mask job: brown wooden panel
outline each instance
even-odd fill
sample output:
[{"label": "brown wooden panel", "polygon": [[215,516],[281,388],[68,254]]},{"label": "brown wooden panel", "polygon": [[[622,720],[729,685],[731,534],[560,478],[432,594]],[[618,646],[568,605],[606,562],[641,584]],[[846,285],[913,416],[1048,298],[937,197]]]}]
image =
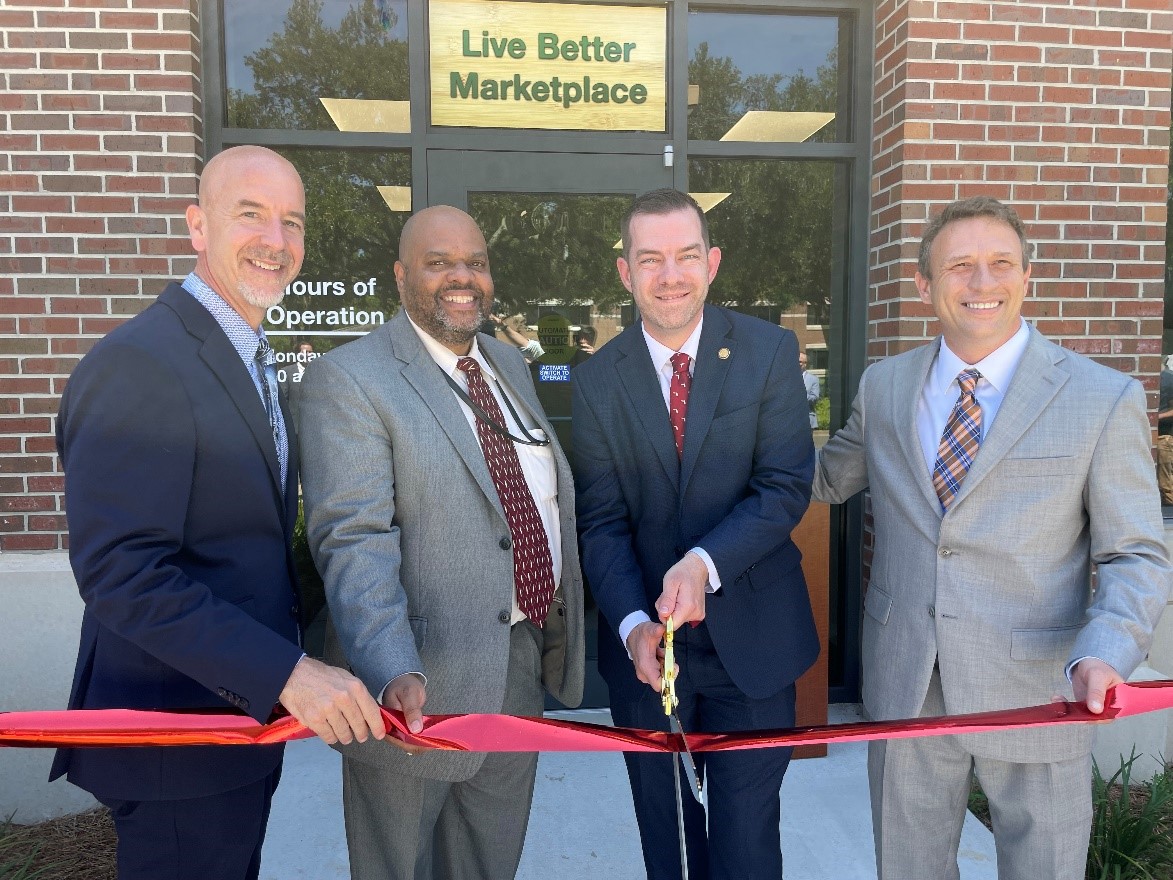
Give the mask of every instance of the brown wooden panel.
[{"label": "brown wooden panel", "polygon": [[[812,502],[805,516],[793,533],[793,538],[803,555],[802,566],[807,583],[821,648],[817,661],[797,682],[797,726],[823,725],[827,723],[828,693],[829,586],[830,505]],[[803,746],[795,750],[795,758],[820,757],[827,755],[827,746]]]}]

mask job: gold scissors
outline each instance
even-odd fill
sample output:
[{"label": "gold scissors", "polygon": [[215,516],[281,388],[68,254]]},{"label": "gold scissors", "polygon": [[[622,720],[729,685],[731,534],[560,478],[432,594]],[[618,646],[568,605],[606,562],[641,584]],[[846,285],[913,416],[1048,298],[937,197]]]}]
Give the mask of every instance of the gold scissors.
[{"label": "gold scissors", "polygon": [[680,765],[684,766],[692,794],[699,803],[703,803],[701,784],[694,760],[676,710],[679,702],[675,687],[677,668],[674,657],[674,622],[670,615],[665,624],[664,651],[661,681],[661,700],[665,714],[669,719],[670,730],[679,736],[683,749],[679,754],[680,762],[673,761],[674,792],[677,810],[678,830],[682,875],[683,880],[688,880],[687,848],[680,780]]}]

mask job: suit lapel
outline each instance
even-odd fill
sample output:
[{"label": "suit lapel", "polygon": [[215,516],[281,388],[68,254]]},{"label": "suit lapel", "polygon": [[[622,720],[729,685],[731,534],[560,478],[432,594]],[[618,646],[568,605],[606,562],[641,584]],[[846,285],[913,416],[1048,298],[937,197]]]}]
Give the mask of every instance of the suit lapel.
[{"label": "suit lapel", "polygon": [[636,322],[610,344],[617,345],[620,353],[615,368],[630,403],[670,483],[675,486],[679,483],[680,467],[668,414],[657,375],[643,337],[640,323]]},{"label": "suit lapel", "polygon": [[932,477],[921,446],[917,422],[917,412],[922,393],[940,346],[940,338],[934,342],[919,349],[916,357],[910,358],[905,371],[895,371],[893,375],[894,387],[892,391],[900,446],[915,483],[923,493],[931,508],[941,514],[941,504],[932,483]]},{"label": "suit lapel", "polygon": [[488,499],[504,518],[504,511],[487,466],[478,438],[469,425],[456,397],[444,378],[442,370],[428,352],[401,310],[387,325],[395,357],[404,362],[403,376],[419,395]]},{"label": "suit lapel", "polygon": [[197,300],[178,285],[170,285],[158,299],[178,314],[189,333],[202,341],[200,357],[217,377],[252,433],[266,461],[279,504],[281,497],[280,468],[275,445],[264,404],[248,371],[242,362],[240,356],[214,318]]},{"label": "suit lapel", "polygon": [[[696,464],[699,453],[712,422],[722,390],[731,367],[739,352],[730,335],[732,327],[727,317],[717,308],[706,305],[692,383],[688,398],[684,445],[680,471],[680,496],[683,497]],[[720,357],[718,351],[727,351],[726,357]]]},{"label": "suit lapel", "polygon": [[989,430],[950,508],[955,507],[991,472],[1026,431],[1039,417],[1068,379],[1070,375],[1056,365],[1063,353],[1031,327],[1030,340],[1006,392],[993,424]]}]

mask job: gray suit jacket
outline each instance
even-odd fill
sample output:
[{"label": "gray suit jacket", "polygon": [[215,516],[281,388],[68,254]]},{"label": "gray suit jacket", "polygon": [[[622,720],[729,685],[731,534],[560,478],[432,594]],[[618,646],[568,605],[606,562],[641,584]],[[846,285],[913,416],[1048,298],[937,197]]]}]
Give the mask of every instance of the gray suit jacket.
[{"label": "gray suit jacket", "polygon": [[[870,486],[876,538],[863,624],[863,683],[865,707],[878,720],[918,714],[937,660],[949,715],[1045,704],[1055,694],[1072,695],[1063,670],[1069,661],[1086,656],[1099,657],[1127,677],[1147,654],[1153,628],[1167,601],[1171,577],[1150,449],[1151,437],[1143,390],[1136,381],[1049,342],[1032,328],[1029,343],[1000,409],[952,506],[943,516],[918,439],[915,421],[918,402],[940,341],[872,365],[863,375],[848,423],[821,451],[813,492],[818,500],[838,503]],[[979,755],[1008,761],[1041,762],[1076,757],[1091,748],[1089,725],[965,737],[965,747]],[[1092,562],[1098,566],[1098,589],[1091,591]]]},{"label": "gray suit jacket", "polygon": [[[302,474],[308,539],[325,586],[331,623],[327,633],[327,660],[346,664],[376,694],[395,676],[412,670],[427,675],[427,713],[494,713],[502,710],[509,653],[509,613],[514,588],[513,559],[506,520],[477,438],[438,367],[401,311],[386,325],[313,361],[304,378],[301,416]],[[543,684],[561,702],[574,706],[581,698],[584,673],[583,592],[573,517],[575,489],[567,462],[556,441],[552,443],[557,469],[563,563],[561,580],[544,631]],[[390,744],[371,742],[342,749],[347,756],[426,778],[458,780],[470,777],[481,765],[483,754],[434,752],[410,758]],[[553,439],[554,434],[538,403],[528,370],[517,350],[482,334],[478,344],[512,398]]]}]

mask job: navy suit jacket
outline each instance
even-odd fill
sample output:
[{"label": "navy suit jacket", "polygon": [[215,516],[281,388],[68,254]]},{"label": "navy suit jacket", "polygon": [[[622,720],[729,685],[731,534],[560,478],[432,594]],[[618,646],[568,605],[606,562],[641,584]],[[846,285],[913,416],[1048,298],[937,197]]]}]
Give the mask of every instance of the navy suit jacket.
[{"label": "navy suit jacket", "polygon": [[798,365],[797,340],[793,333],[752,317],[707,304],[689,398],[683,455],[679,461],[661,388],[638,322],[572,371],[574,450],[578,519],[584,574],[610,628],[600,627],[599,668],[609,683],[632,676],[632,665],[618,639],[618,626],[629,613],[643,609],[655,621],[654,600],[661,594],[664,573],[695,545],[710,553],[723,587],[706,599],[706,622],[722,665],[741,691],[754,699],[769,697],[795,681],[816,659],[819,647],[798,550],[790,536],[809,504],[814,458],[806,396]]},{"label": "navy suit jacket", "polygon": [[[290,544],[297,504],[296,448],[290,448],[290,467],[283,501],[276,452],[263,402],[238,354],[211,314],[181,286],[172,283],[151,307],[102,339],[76,368],[62,397],[57,429],[58,449],[64,466],[71,563],[85,606],[70,708],[241,709],[259,721],[266,720],[301,653],[298,643],[297,590]],[[59,750],[51,778],[68,772],[70,781],[98,795],[117,799],[146,800],[203,796],[241,787],[270,773],[281,761],[281,746],[258,747],[185,747]]]}]

